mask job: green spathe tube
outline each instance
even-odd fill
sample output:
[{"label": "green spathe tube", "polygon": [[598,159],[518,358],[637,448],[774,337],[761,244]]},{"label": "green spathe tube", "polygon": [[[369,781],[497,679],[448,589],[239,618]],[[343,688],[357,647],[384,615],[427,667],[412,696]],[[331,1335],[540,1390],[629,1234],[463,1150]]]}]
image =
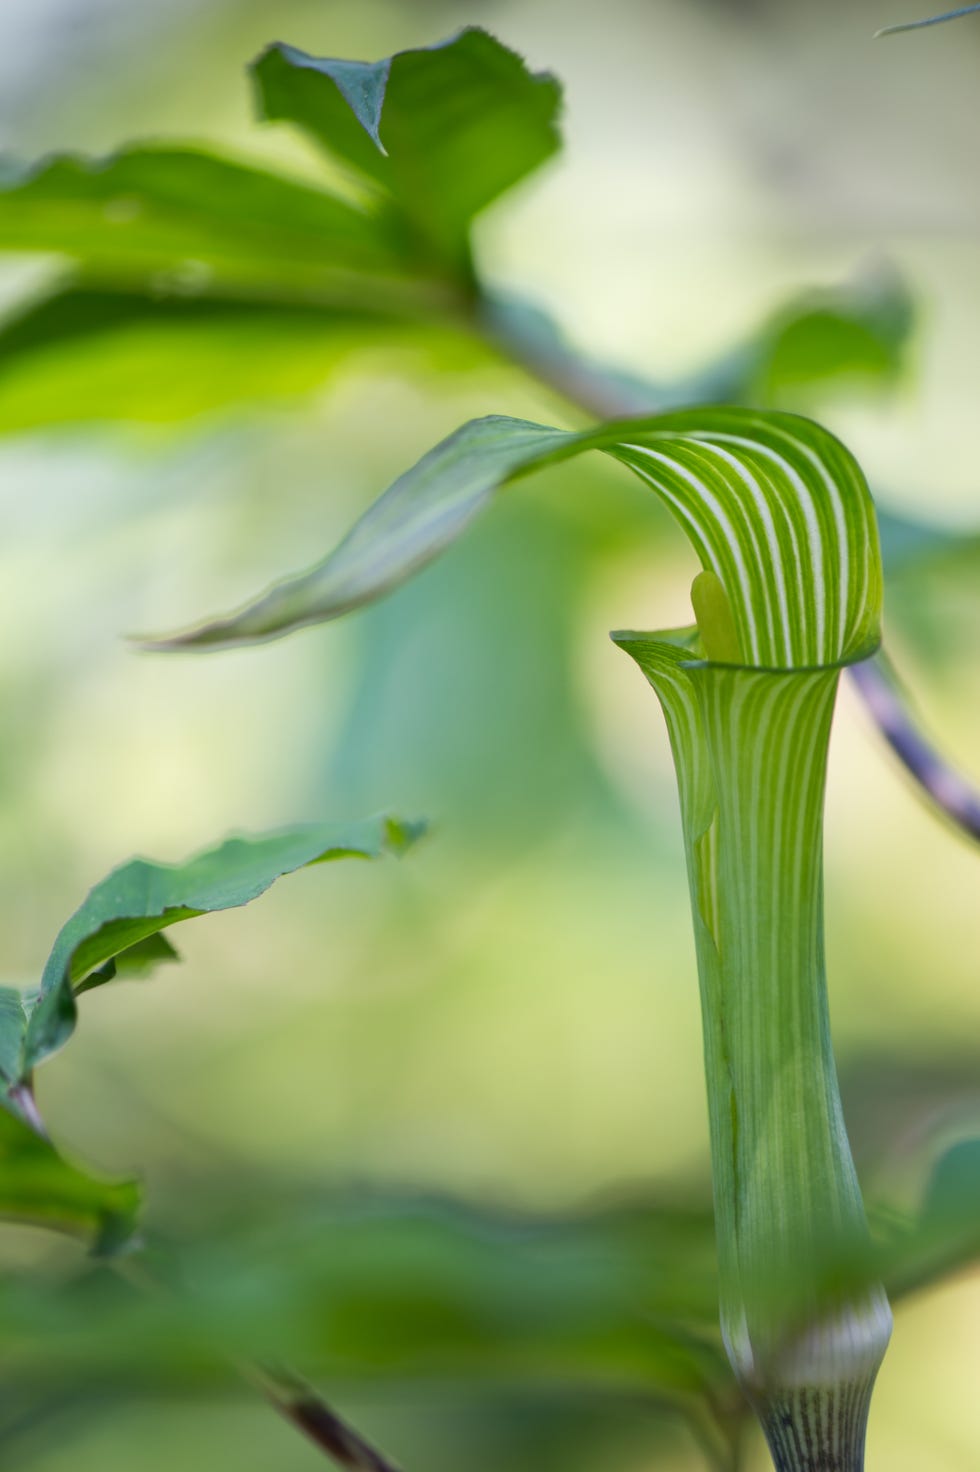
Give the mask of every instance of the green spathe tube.
[{"label": "green spathe tube", "polygon": [[[659,698],[667,723],[679,786],[701,997],[720,1276],[721,1320],[726,1349],[740,1385],[757,1413],[779,1472],[861,1472],[871,1390],[890,1336],[891,1315],[883,1289],[869,1278],[869,1231],[843,1121],[829,1026],[823,942],[822,826],[829,737],[840,670],[875,650],[880,589],[876,535],[864,516],[863,579],[854,575],[854,547],[826,542],[818,562],[828,586],[811,588],[810,613],[786,644],[776,619],[753,629],[755,662],[742,659],[745,643],[719,571],[707,566],[691,589],[698,625],[665,634],[617,633],[612,638],[639,664]],[[746,585],[755,590],[791,575],[774,539],[754,563],[748,537],[735,548]],[[843,590],[837,647],[815,640],[813,620],[826,616],[829,590]],[[848,599],[863,615],[848,620]]]}]

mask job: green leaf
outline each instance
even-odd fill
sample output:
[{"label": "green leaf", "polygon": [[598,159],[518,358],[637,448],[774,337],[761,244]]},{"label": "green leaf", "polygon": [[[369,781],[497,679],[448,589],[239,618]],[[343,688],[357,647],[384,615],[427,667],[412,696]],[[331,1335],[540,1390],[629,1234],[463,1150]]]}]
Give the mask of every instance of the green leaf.
[{"label": "green leaf", "polygon": [[179,954],[163,933],[153,933],[116,954],[74,987],[75,996],[119,977],[142,977],[155,970],[158,965],[179,960]]},{"label": "green leaf", "polygon": [[594,448],[629,466],[661,498],[689,536],[703,565],[718,574],[727,592],[743,657],[753,664],[782,666],[830,664],[877,639],[881,584],[874,511],[863,476],[852,457],[828,432],[796,416],[719,408],[623,422],[578,434],[497,416],[471,422],[444,441],[395,482],[329,557],[308,572],[279,585],[240,612],[183,635],[148,643],[157,648],[218,648],[268,639],[337,616],[384,595],[448,547],[502,487],[533,470]]},{"label": "green leaf", "polygon": [[[159,273],[147,282],[76,280],[21,308],[0,325],[0,430],[14,432],[55,423],[97,421],[176,423],[231,406],[291,402],[319,388],[338,373],[384,349],[387,364],[400,368],[399,349],[434,365],[450,360],[454,370],[484,366],[493,347],[518,356],[527,368],[564,383],[567,391],[610,413],[645,412],[702,399],[734,401],[796,398],[812,379],[847,376],[860,366],[845,353],[811,366],[790,381],[779,376],[788,359],[777,351],[768,325],[746,346],[676,383],[654,383],[586,358],[565,342],[554,322],[537,309],[512,299],[485,304],[482,339],[422,282],[395,292],[391,283],[372,283],[368,301],[356,278],[336,282],[336,306],[311,298],[300,279],[276,265],[275,299],[249,294],[240,283],[215,275],[208,285],[192,270]],[[842,338],[872,342],[865,366],[880,359],[883,374],[897,371],[900,343],[890,358],[874,329],[857,314]],[[798,347],[808,341],[802,320],[796,332],[792,307],[782,315]]]},{"label": "green leaf", "polygon": [[483,30],[471,27],[439,45],[404,51],[375,64],[314,57],[283,44],[272,45],[256,62],[254,70],[262,116],[296,124],[358,176],[382,202],[385,213],[398,222],[406,251],[435,261],[466,282],[471,273],[467,231],[474,216],[556,152],[561,144],[556,124],[561,90],[552,75],[531,73],[519,57]]},{"label": "green leaf", "polygon": [[373,63],[315,58],[283,44],[270,48],[254,66],[264,115],[296,122],[340,159],[368,190],[362,206],[293,179],[186,145],[135,146],[101,160],[62,156],[8,178],[0,193],[0,248],[52,253],[77,261],[83,279],[0,329],[0,429],[23,430],[51,423],[118,419],[154,423],[177,421],[229,405],[293,399],[322,383],[361,344],[431,340],[433,324],[475,344],[474,326],[484,338],[605,416],[706,401],[785,403],[840,377],[894,377],[908,323],[908,299],[894,273],[881,272],[789,304],[747,342],[686,380],[657,385],[576,354],[537,307],[475,291],[467,242],[468,223],[479,210],[558,148],[559,89],[552,78],[530,74],[517,56],[481,30],[470,29],[444,43]]},{"label": "green leaf", "polygon": [[[388,156],[379,133],[392,62],[390,57],[373,64],[335,58],[318,58],[286,44],[274,43],[252,64],[260,115],[268,121],[286,120],[297,125],[323,147],[361,174],[367,175],[380,184],[385,180],[384,167],[375,155]],[[364,134],[374,147],[366,146]]]},{"label": "green leaf", "polygon": [[244,1283],[252,1283],[252,1303],[294,1305],[295,1327],[331,1376],[499,1376],[515,1382],[631,1385],[674,1396],[696,1393],[722,1373],[723,1359],[714,1328],[714,1256],[710,1211],[668,1207],[595,1211],[578,1220],[489,1213],[426,1200],[386,1200],[382,1195],[313,1215],[308,1211],[231,1244],[216,1239],[196,1263],[194,1275],[202,1296],[217,1305],[239,1300]]},{"label": "green leaf", "polygon": [[76,994],[160,959],[173,959],[173,948],[148,944],[162,930],[195,916],[244,905],[264,892],[277,878],[312,864],[343,857],[379,858],[384,853],[401,853],[421,834],[422,826],[382,816],[357,823],[301,825],[259,837],[236,837],[180,865],[165,865],[137,858],[119,867],[97,885],[59,933],[43,973],[39,994],[29,1013],[19,1075],[26,1078],[34,1067],[64,1044],[76,1025]]},{"label": "green leaf", "polygon": [[119,1248],[132,1233],[140,1195],[135,1183],[105,1182],[68,1163],[49,1142],[7,1107],[0,1107],[0,1218],[10,1222],[44,1226],[95,1240],[97,1251],[108,1252]]},{"label": "green leaf", "polygon": [[133,290],[117,290],[78,284],[57,291],[0,326],[0,430],[19,431],[55,423],[115,420],[154,424],[178,422],[230,406],[290,403],[322,386],[339,368],[383,345],[389,350],[402,346],[433,353],[446,348],[448,337],[433,330],[423,345],[416,328],[402,317],[306,305]]},{"label": "green leaf", "polygon": [[[832,287],[803,293],[785,302],[732,360],[736,376],[724,398],[776,405],[791,405],[832,385],[862,385],[893,386],[901,370],[914,319],[912,299],[903,281],[894,270],[881,268]],[[714,369],[716,393],[722,382],[720,365]]]},{"label": "green leaf", "polygon": [[205,291],[218,278],[281,294],[285,281],[293,297],[302,290],[323,296],[342,290],[348,295],[359,280],[366,295],[376,278],[402,274],[398,255],[374,218],[338,197],[283,176],[189,147],[135,146],[101,159],[60,155],[0,188],[0,249],[62,255],[83,262],[89,276],[117,282],[154,280],[157,290]]},{"label": "green leaf", "polygon": [[837,285],[795,295],[776,309],[747,339],[686,377],[662,382],[624,372],[579,350],[568,342],[557,323],[538,306],[511,295],[484,292],[478,305],[486,332],[513,358],[557,388],[562,395],[600,417],[658,411],[702,403],[727,403],[765,407],[799,407],[834,384],[892,386],[901,371],[914,316],[910,295],[898,272],[883,266]]},{"label": "green leaf", "polygon": [[929,27],[958,19],[968,15],[980,12],[980,4],[973,4],[950,11],[935,15],[918,21],[896,24],[881,29],[875,33],[876,38]]},{"label": "green leaf", "polygon": [[893,1300],[923,1291],[953,1275],[975,1267],[980,1260],[980,1139],[965,1137],[942,1151],[932,1163],[922,1198],[913,1210],[880,1201],[872,1206],[871,1216],[877,1242],[876,1265]]}]

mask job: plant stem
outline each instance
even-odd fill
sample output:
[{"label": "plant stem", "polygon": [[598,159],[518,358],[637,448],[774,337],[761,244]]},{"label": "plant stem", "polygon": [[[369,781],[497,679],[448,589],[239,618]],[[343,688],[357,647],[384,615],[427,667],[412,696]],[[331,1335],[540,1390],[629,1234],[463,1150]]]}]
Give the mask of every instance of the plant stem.
[{"label": "plant stem", "polygon": [[910,719],[907,706],[899,692],[896,680],[885,661],[881,657],[855,666],[851,671],[852,678],[863,698],[870,714],[895,754],[935,805],[964,832],[975,840],[980,840],[980,796],[963,777],[941,760]]},{"label": "plant stem", "polygon": [[915,21],[896,24],[885,27],[875,32],[874,39],[939,25],[980,12],[980,4],[971,4],[954,10]]},{"label": "plant stem", "polygon": [[399,1472],[398,1465],[369,1443],[334,1411],[310,1385],[286,1370],[263,1368],[248,1371],[248,1376],[275,1408],[338,1465],[352,1472]]},{"label": "plant stem", "polygon": [[26,1082],[15,1086],[9,1090],[9,1097],[16,1106],[24,1120],[37,1135],[46,1141],[49,1137],[42,1118],[38,1110],[31,1082]]},{"label": "plant stem", "polygon": [[[475,308],[474,327],[494,348],[569,403],[598,419],[632,416],[668,407],[651,384],[647,391],[639,379],[622,377],[591,364],[554,335],[521,331],[519,315],[498,308],[491,298],[483,298]],[[980,842],[980,793],[937,752],[917,726],[895,685],[877,664],[867,663],[851,667],[848,672],[874,723],[929,802],[972,839]]]}]

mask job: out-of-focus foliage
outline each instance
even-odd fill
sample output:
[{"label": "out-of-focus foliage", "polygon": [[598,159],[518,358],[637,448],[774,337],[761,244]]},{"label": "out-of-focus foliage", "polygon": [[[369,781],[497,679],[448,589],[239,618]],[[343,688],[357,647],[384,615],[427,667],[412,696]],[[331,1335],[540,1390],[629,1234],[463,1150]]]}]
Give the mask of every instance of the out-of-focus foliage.
[{"label": "out-of-focus foliage", "polygon": [[31,1332],[32,1310],[17,1311],[18,1297],[45,1296],[43,1282],[9,1287],[3,1344],[34,1343],[54,1382],[86,1365],[94,1381],[129,1371],[138,1380],[162,1370],[168,1378],[185,1379],[189,1354],[212,1366],[212,1374],[227,1376],[229,1356],[284,1357],[344,1383],[362,1378],[437,1382],[451,1376],[478,1390],[482,1384],[578,1386],[582,1393],[645,1392],[682,1403],[728,1382],[717,1336],[712,1228],[709,1210],[664,1202],[641,1208],[608,1208],[565,1220],[492,1213],[422,1198],[370,1195],[317,1204],[293,1193],[277,1203],[251,1203],[236,1192],[222,1210],[209,1190],[202,1194],[202,1219],[210,1202],[214,1219],[175,1257],[149,1255],[150,1268],[169,1286],[169,1296],[120,1291],[103,1276],[106,1311],[88,1330],[60,1289]]},{"label": "out-of-focus foliage", "polygon": [[180,290],[182,267],[187,287],[210,282],[212,274],[254,290],[272,293],[285,273],[295,294],[329,292],[333,273],[348,277],[350,293],[378,291],[378,278],[399,274],[400,256],[368,214],[341,199],[291,179],[187,147],[128,148],[109,158],[88,160],[67,155],[42,164],[17,182],[6,181],[0,218],[0,241],[6,250],[65,255],[84,263],[88,276],[117,282],[155,280],[161,293]]},{"label": "out-of-focus foliage", "polygon": [[[151,1250],[140,1276],[157,1282],[156,1292],[130,1286],[103,1268],[66,1263],[54,1277],[34,1273],[3,1283],[0,1345],[16,1383],[54,1397],[71,1384],[93,1398],[151,1386],[172,1391],[198,1382],[233,1383],[231,1366],[245,1357],[299,1362],[325,1383],[351,1390],[358,1385],[407,1386],[438,1401],[447,1386],[466,1403],[488,1395],[572,1393],[599,1406],[605,1398],[639,1396],[704,1428],[727,1415],[739,1399],[718,1336],[713,1220],[708,1205],[664,1199],[599,1207],[568,1217],[493,1212],[419,1196],[356,1192],[332,1201],[292,1190],[259,1200],[233,1178],[199,1184],[196,1240]],[[939,1160],[916,1218],[872,1211],[879,1246],[873,1259],[841,1259],[827,1268],[837,1283],[881,1272],[896,1300],[963,1264],[977,1251],[977,1142],[962,1142]],[[71,1226],[83,1225],[96,1208],[79,1183],[74,1199],[62,1188]],[[128,1188],[106,1188],[98,1211],[119,1210]]]},{"label": "out-of-focus foliage", "polygon": [[105,159],[59,157],[8,181],[0,196],[0,249],[66,257],[76,272],[0,327],[0,430],[79,420],[175,421],[236,404],[290,400],[319,386],[344,362],[357,362],[374,345],[408,343],[431,359],[486,368],[500,353],[542,370],[563,389],[586,383],[595,402],[646,408],[713,401],[780,403],[833,381],[893,381],[910,324],[909,294],[890,272],[788,302],[751,339],[692,377],[661,386],[596,366],[574,351],[542,310],[494,292],[475,276],[470,243],[473,217],[558,150],[559,89],[553,78],[530,73],[515,53],[473,27],[443,45],[405,52],[374,64],[315,58],[288,46],[272,46],[254,66],[261,114],[307,132],[353,175],[348,197],[184,145],[129,148]]},{"label": "out-of-focus foliage", "polygon": [[139,1204],[139,1191],[135,1184],[105,1182],[68,1163],[47,1140],[8,1107],[0,1107],[0,1221],[34,1224],[77,1235],[93,1243],[99,1252],[110,1250],[126,1242],[133,1229]]}]

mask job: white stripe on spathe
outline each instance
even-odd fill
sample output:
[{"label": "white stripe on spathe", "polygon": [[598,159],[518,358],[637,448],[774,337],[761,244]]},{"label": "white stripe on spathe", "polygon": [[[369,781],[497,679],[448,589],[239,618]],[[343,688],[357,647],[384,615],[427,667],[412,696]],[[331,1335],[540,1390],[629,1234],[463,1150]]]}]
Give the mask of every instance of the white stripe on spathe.
[{"label": "white stripe on spathe", "polygon": [[[758,663],[762,657],[758,632],[752,613],[753,602],[752,595],[753,587],[759,587],[757,569],[755,578],[746,563],[742,541],[718,500],[701,480],[669,454],[638,443],[625,443],[622,447],[669,466],[696,494],[697,502],[709,514],[703,517],[693,514],[688,518],[698,527],[709,547],[714,540],[713,532],[720,537],[736,565],[742,595],[740,602],[744,611],[752,645],[750,656],[751,662]],[[657,490],[674,504],[678,504],[664,485],[651,474],[650,478]],[[724,581],[723,570],[716,566],[717,571]],[[684,508],[696,513],[696,508]],[[730,598],[734,590],[728,589]]]},{"label": "white stripe on spathe", "polygon": [[[832,645],[830,650],[825,650],[826,639],[825,572],[824,543],[812,495],[804,480],[788,461],[760,440],[723,433],[717,433],[703,437],[736,444],[759,453],[773,463],[795,492],[793,503],[798,506],[805,519],[812,564],[812,573],[806,591],[812,596],[816,658],[832,660],[840,656],[840,649]],[[842,566],[846,568],[846,528],[836,516],[838,527],[838,550],[843,559]],[[827,486],[832,484],[821,461],[797,439],[792,444],[806,451],[820,471]],[[832,557],[826,560],[832,568],[836,564]],[[846,600],[846,575],[843,580]],[[815,656],[804,655],[804,661]],[[839,633],[843,631],[843,619]]]},{"label": "white stripe on spathe", "polygon": [[[860,471],[842,446],[836,475],[800,432],[792,433],[768,417],[747,417],[746,433],[735,433],[726,426],[650,429],[649,436],[657,445],[632,437],[609,449],[652,485],[688,526],[696,529],[717,573],[726,581],[717,558],[726,553],[735,567],[738,587],[728,589],[738,625],[747,631],[749,662],[787,666],[832,663],[847,656],[864,630],[874,593],[870,562],[875,550],[873,511]],[[732,504],[723,505],[713,490],[670,447],[693,445],[719,459],[718,470],[742,515],[735,521]],[[690,489],[691,496],[681,495],[651,468],[647,472],[631,456],[661,464]],[[781,546],[776,516],[787,535]],[[764,461],[768,471],[760,473],[758,460]],[[754,470],[747,456],[757,456]]]},{"label": "white stripe on spathe", "polygon": [[[708,448],[726,464],[746,487],[763,523],[766,547],[775,552],[771,564],[775,577],[775,590],[780,614],[778,623],[783,635],[784,656],[788,663],[793,660],[792,627],[789,609],[786,570],[782,557],[778,555],[778,537],[771,507],[761,486],[749,472],[747,466],[717,441],[725,436],[693,435],[694,439]],[[792,522],[786,518],[797,551],[798,543],[792,528]]]}]

